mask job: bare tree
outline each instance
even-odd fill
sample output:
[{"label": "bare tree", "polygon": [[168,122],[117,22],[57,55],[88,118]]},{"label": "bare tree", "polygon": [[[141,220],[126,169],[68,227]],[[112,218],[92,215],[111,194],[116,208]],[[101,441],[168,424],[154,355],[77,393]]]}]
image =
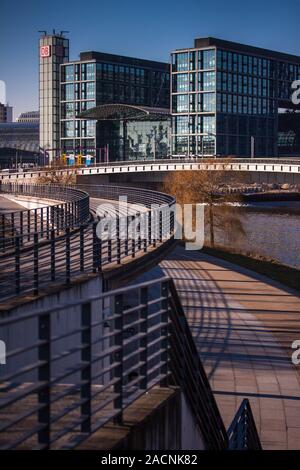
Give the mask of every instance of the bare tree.
[{"label": "bare tree", "polygon": [[[230,182],[229,175],[227,168],[231,162],[229,159],[218,163],[214,160],[205,160],[206,169],[173,172],[168,175],[164,182],[164,191],[175,196],[178,204],[190,204],[203,203],[205,206],[205,220],[209,220],[209,232],[210,244],[213,248],[215,244],[215,229],[217,228],[226,232],[235,234],[235,236],[244,234],[242,223],[236,212],[234,206],[229,204],[233,197],[226,193],[226,188]],[[213,165],[217,165],[218,170],[212,169]]]},{"label": "bare tree", "polygon": [[53,184],[54,185],[61,185],[65,186],[68,185],[72,185],[76,183],[76,176],[73,172],[67,173],[64,168],[58,165],[49,170],[47,170],[47,175],[43,175],[41,176],[37,179],[37,183],[42,184],[49,185]]}]

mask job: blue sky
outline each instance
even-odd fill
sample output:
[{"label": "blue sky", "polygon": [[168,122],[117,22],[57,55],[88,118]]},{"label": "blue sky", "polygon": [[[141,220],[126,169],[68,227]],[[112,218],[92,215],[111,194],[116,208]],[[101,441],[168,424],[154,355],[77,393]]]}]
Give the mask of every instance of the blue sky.
[{"label": "blue sky", "polygon": [[112,1],[94,0],[81,1],[73,0],[53,0],[45,1],[31,0],[23,1],[1,0],[0,25],[0,80],[6,80],[8,101],[14,106],[14,119],[22,111],[38,108],[38,54],[37,43],[39,35],[38,30],[69,30],[70,46],[70,59],[76,59],[80,51],[95,50],[158,60],[169,61],[169,51],[177,48],[192,47],[194,38],[207,35],[300,55],[300,41],[299,28],[300,0],[217,0],[211,1],[205,0],[148,0],[116,0]]}]

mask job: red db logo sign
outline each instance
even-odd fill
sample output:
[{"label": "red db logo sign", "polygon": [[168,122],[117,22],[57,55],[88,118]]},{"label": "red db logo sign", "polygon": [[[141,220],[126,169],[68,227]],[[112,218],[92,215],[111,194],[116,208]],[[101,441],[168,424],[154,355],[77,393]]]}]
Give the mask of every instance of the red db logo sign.
[{"label": "red db logo sign", "polygon": [[46,57],[50,57],[51,55],[51,47],[48,45],[44,46],[41,46],[40,49],[40,57],[44,58]]}]

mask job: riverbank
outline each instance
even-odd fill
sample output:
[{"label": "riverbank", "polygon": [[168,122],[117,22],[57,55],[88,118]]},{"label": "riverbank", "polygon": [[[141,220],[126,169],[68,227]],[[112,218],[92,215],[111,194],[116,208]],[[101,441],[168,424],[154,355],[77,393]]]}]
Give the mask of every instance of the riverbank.
[{"label": "riverbank", "polygon": [[279,263],[271,258],[269,259],[265,257],[248,253],[246,254],[238,252],[230,251],[225,248],[220,246],[213,248],[205,245],[201,251],[210,255],[238,265],[249,269],[260,274],[266,275],[268,277],[300,292],[300,270]]}]

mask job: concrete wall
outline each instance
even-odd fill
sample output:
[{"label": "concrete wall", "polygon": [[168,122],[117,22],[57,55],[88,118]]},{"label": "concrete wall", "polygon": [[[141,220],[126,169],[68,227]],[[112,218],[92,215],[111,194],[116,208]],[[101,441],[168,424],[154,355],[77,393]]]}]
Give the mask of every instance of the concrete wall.
[{"label": "concrete wall", "polygon": [[158,406],[143,420],[139,423],[134,423],[127,436],[118,443],[114,448],[125,450],[163,450],[167,451],[174,450],[205,450],[203,438],[184,395],[179,389],[177,393],[173,393],[170,397]]},{"label": "concrete wall", "polygon": [[[54,310],[51,314],[51,324],[52,336],[61,335],[79,327],[81,320],[81,306],[67,308],[63,311],[55,310],[55,306],[59,306],[68,303],[74,302],[93,296],[102,294],[102,282],[100,276],[83,283],[80,283],[67,289],[62,289],[58,293],[47,295],[17,307],[5,313],[0,313],[0,318],[4,316],[7,318],[25,316],[37,310],[50,308]],[[15,349],[33,345],[38,339],[38,322],[36,317],[24,320],[20,322],[5,326],[0,328],[0,339],[5,342],[7,355]],[[37,349],[32,350],[16,355],[11,358],[7,357],[6,365],[0,365],[0,377],[8,373],[12,373],[29,364],[37,361],[38,353]],[[80,344],[80,332],[62,340],[53,343],[51,350],[52,355],[58,355]],[[71,367],[80,362],[80,352],[76,352],[66,358],[52,364],[51,372],[54,377],[68,367]],[[92,322],[101,320],[102,316],[102,301],[97,300],[91,303],[91,312]],[[37,373],[35,371],[18,376],[17,380],[18,382],[37,380]],[[102,332],[99,327],[98,329],[93,329],[93,339],[101,338]],[[67,378],[68,383],[75,383],[79,377],[79,374],[75,374]]]}]

